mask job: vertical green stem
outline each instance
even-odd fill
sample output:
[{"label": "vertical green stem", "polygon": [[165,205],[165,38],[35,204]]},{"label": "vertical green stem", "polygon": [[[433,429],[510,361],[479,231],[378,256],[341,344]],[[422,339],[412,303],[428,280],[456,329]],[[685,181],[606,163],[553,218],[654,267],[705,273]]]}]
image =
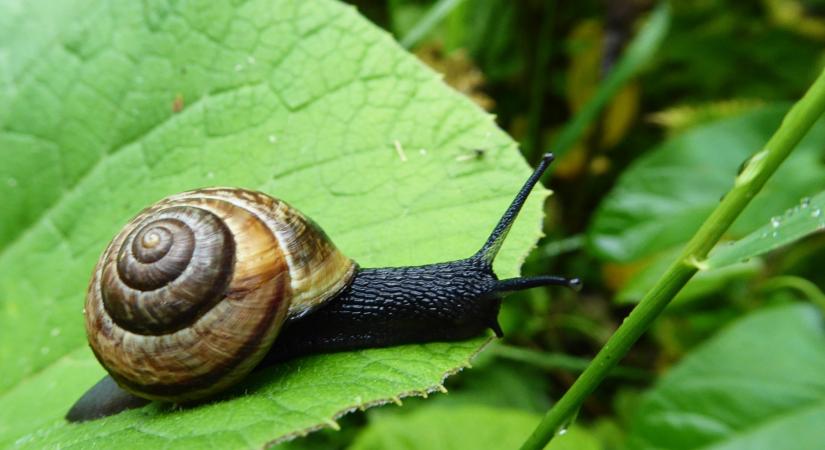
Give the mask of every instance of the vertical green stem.
[{"label": "vertical green stem", "polygon": [[526,450],[543,448],[578,409],[585,399],[607,375],[681,289],[701,267],[709,252],[731,225],[825,110],[825,72],[824,70],[799,102],[794,105],[783,120],[780,126],[761,151],[752,156],[736,179],[734,185],[688,243],[679,257],[633,310],[572,386],[548,412],[521,448]]},{"label": "vertical green stem", "polygon": [[531,78],[530,100],[528,118],[528,128],[526,144],[526,150],[528,161],[535,159],[537,152],[541,145],[541,124],[542,112],[545,99],[546,82],[550,77],[546,72],[552,51],[552,39],[556,2],[552,0],[544,4],[545,10],[544,17],[541,23],[534,61],[534,65]]},{"label": "vertical green stem", "polygon": [[809,301],[819,307],[825,314],[825,294],[817,285],[806,279],[800,277],[786,275],[788,276],[778,276],[770,279],[761,286],[761,290],[776,290],[784,288],[792,288],[803,294]]}]

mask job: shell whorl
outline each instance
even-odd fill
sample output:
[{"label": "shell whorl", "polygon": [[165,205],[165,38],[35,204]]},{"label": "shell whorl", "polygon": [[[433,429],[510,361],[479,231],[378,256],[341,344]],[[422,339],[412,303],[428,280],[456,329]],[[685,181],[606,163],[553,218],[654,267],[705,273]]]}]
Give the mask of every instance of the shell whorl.
[{"label": "shell whorl", "polygon": [[150,399],[181,401],[195,400],[225,389],[253,369],[271,346],[286,316],[300,316],[329,300],[350,282],[356,265],[337,250],[318,226],[285,203],[261,193],[239,189],[217,188],[189,192],[166,198],[140,213],[111,242],[96,266],[86,301],[86,324],[90,345],[98,359],[120,385],[135,394]]},{"label": "shell whorl", "polygon": [[128,331],[144,335],[170,333],[188,326],[221,299],[231,275],[235,253],[235,242],[230,231],[219,217],[208,210],[196,207],[176,206],[157,211],[137,224],[120,244],[115,263],[103,266],[101,289],[102,299],[106,310],[116,323]]}]

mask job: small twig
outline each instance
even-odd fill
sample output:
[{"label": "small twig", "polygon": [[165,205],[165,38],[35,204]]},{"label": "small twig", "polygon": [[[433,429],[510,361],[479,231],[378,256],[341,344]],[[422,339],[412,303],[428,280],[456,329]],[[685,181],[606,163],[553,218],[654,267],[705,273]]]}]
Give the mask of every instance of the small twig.
[{"label": "small twig", "polygon": [[[517,347],[505,345],[494,345],[489,349],[493,354],[500,357],[533,365],[545,370],[563,370],[573,372],[579,372],[584,371],[591,360],[582,358],[559,353],[548,353],[525,349]],[[651,374],[646,371],[640,369],[628,367],[618,366],[611,371],[610,376],[635,380],[647,380],[651,378]]]}]

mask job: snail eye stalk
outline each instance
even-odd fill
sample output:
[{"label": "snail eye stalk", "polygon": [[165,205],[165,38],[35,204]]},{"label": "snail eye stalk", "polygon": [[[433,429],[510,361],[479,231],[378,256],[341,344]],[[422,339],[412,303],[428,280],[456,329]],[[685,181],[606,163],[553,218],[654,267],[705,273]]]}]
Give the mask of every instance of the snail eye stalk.
[{"label": "snail eye stalk", "polygon": [[[554,154],[546,153],[542,158],[539,164],[531,175],[526,181],[508,208],[502,216],[485,243],[473,258],[479,259],[491,268],[494,260],[498,253],[507,235],[530,193],[554,159]],[[577,278],[569,279],[557,276],[537,276],[535,277],[516,278],[498,281],[495,290],[499,292],[509,292],[527,289],[534,287],[550,285],[557,285],[569,287],[577,291],[581,289],[583,283]]]},{"label": "snail eye stalk", "polygon": [[579,292],[582,287],[582,281],[578,278],[569,278],[549,275],[544,276],[526,277],[499,280],[495,289],[499,292],[512,292],[542,286],[555,285],[567,287]]},{"label": "snail eye stalk", "polygon": [[527,180],[518,193],[508,208],[502,216],[485,243],[474,257],[481,259],[491,266],[516,218],[521,210],[528,196],[550,164],[554,159],[553,153],[547,153],[543,157],[536,169]]}]

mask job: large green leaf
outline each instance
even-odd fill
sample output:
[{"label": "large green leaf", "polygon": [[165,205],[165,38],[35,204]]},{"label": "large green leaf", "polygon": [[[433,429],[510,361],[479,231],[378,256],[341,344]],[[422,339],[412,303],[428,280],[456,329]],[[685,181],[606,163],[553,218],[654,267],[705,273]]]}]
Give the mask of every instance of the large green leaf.
[{"label": "large green leaf", "polygon": [[775,249],[789,244],[818,231],[825,230],[825,191],[811,198],[807,197],[803,198],[799,204],[771,218],[769,222],[740,240],[718,248],[713,252],[707,262],[707,269],[713,269],[728,266],[760,255]]},{"label": "large green leaf", "polygon": [[[493,118],[447,87],[433,74],[350,8],[330,1],[281,0],[164,2],[48,1],[0,4],[0,101],[0,197],[0,331],[0,445],[42,446],[59,442],[89,445],[155,447],[160,444],[200,446],[208,441],[222,447],[258,446],[285,435],[331,424],[334,415],[350,408],[436,387],[444,375],[465,364],[484,340],[455,344],[436,344],[313,357],[262,373],[243,395],[211,405],[176,412],[154,405],[105,420],[70,426],[61,418],[73,401],[103,374],[85,343],[81,314],[85,288],[94,263],[110,237],[141,208],[169,194],[206,185],[232,185],[259,189],[285,199],[319,222],[343,251],[364,266],[418,264],[469,256],[481,243],[528,173],[511,139],[494,125]],[[547,191],[539,191],[531,198],[495,266],[500,276],[514,276],[522,258],[540,234],[541,200]],[[461,158],[471,147],[489,149],[482,160]]]},{"label": "large green leaf", "polygon": [[[298,360],[256,373],[226,399],[196,408],[177,410],[167,405],[156,404],[101,420],[70,425],[56,418],[65,413],[68,401],[82,393],[83,382],[103,375],[94,360],[86,357],[86,351],[72,353],[44,374],[36,376],[7,393],[3,399],[4,410],[0,414],[5,434],[13,435],[29,431],[15,443],[22,448],[64,447],[155,448],[166,446],[201,448],[208,444],[219,448],[260,447],[266,443],[295,437],[321,427],[338,428],[335,418],[350,411],[390,402],[411,395],[425,395],[438,390],[450,367],[466,366],[469,362],[458,358],[476,352],[483,339],[453,344],[444,343],[345,353]],[[44,410],[56,412],[47,415]]]},{"label": "large green leaf", "polygon": [[[604,199],[594,217],[588,236],[592,250],[605,259],[616,261],[634,261],[685,242],[714,208],[722,195],[730,189],[738,169],[745,159],[762,147],[777,126],[787,108],[783,106],[773,106],[699,127],[669,140],[635,163],[622,175],[613,191]],[[771,214],[797,204],[801,198],[825,188],[825,168],[821,156],[821,143],[825,138],[825,125],[821,120],[800,144],[798,148],[766,185],[730,230],[731,237],[743,236],[769,221]]]},{"label": "large green leaf", "polygon": [[757,312],[740,320],[688,356],[665,376],[640,404],[631,426],[631,448],[704,449],[773,449],[777,448],[820,449],[825,440],[825,385],[825,329],[820,312],[807,305],[786,305]]}]

